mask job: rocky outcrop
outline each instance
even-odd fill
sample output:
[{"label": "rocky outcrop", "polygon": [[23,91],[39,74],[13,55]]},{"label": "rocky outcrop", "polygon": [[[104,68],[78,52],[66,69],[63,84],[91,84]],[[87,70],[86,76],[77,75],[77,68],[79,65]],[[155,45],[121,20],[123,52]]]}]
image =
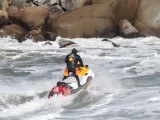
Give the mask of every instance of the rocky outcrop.
[{"label": "rocky outcrop", "polygon": [[[36,41],[49,40],[54,41],[56,38],[56,36],[67,37],[67,38],[84,37],[88,38],[91,37],[113,37],[119,34],[119,28],[121,32],[123,37],[131,38],[136,37],[140,37],[142,33],[145,36],[155,36],[160,37],[160,12],[159,14],[160,6],[159,8],[160,0],[98,0],[1,0],[0,3],[0,35],[13,35],[20,41],[22,41],[24,37],[32,38]],[[11,26],[13,28],[10,30]]]},{"label": "rocky outcrop", "polygon": [[85,6],[87,7],[82,7],[78,9],[75,9],[59,17],[56,21],[52,23],[52,29],[56,34],[61,36],[64,37],[72,38],[79,37],[112,37],[116,35],[118,31],[117,24],[116,24],[114,16],[111,10],[107,4],[94,4],[96,5]]},{"label": "rocky outcrop", "polygon": [[126,38],[132,38],[141,37],[142,36],[137,29],[133,26],[132,25],[127,19],[123,19],[125,20],[121,20],[119,23],[119,27],[121,31],[122,36]]},{"label": "rocky outcrop", "polygon": [[26,30],[20,26],[19,26],[15,24],[10,24],[12,25],[8,25],[4,26],[1,32],[2,35],[5,36],[11,36],[18,40],[19,40],[19,42],[25,41],[24,40],[24,38],[26,34]]},{"label": "rocky outcrop", "polygon": [[160,10],[159,4],[160,6],[160,1],[158,0],[141,0],[141,2],[138,12],[137,16],[134,23],[135,26],[140,32],[141,33],[146,36],[155,36],[160,37]]}]

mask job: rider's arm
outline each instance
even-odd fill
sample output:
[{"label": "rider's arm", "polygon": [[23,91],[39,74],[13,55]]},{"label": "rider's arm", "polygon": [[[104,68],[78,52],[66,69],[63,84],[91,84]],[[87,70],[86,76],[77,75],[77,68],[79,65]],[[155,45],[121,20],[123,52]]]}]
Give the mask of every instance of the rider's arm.
[{"label": "rider's arm", "polygon": [[81,66],[85,66],[83,64],[83,62],[80,56],[78,54],[78,61],[80,62]]},{"label": "rider's arm", "polygon": [[65,62],[68,63],[69,57],[69,55],[67,55],[65,59]]}]

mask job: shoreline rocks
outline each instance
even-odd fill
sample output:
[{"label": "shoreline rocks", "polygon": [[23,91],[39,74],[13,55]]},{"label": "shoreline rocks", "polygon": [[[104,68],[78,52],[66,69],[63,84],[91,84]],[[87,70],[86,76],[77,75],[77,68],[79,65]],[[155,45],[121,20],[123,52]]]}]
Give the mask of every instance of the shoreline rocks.
[{"label": "shoreline rocks", "polygon": [[59,36],[67,38],[74,38],[81,37],[88,38],[95,37],[110,38],[119,35],[123,37],[132,38],[144,36],[155,36],[160,37],[160,18],[159,7],[160,1],[158,0],[105,0],[37,0],[0,0],[0,36],[10,35],[15,37],[20,42],[24,41],[26,37],[32,38],[35,42],[48,40],[53,41],[56,39],[56,36]]}]

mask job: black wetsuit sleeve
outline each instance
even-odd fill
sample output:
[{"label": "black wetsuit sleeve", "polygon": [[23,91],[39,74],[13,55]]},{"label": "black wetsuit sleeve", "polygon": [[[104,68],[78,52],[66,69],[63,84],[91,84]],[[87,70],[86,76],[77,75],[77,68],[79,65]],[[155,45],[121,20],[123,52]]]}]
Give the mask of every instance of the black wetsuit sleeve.
[{"label": "black wetsuit sleeve", "polygon": [[65,62],[68,63],[69,57],[69,55],[67,55],[65,59]]},{"label": "black wetsuit sleeve", "polygon": [[80,56],[78,54],[78,61],[80,62],[81,66],[85,66],[83,64],[83,62]]}]

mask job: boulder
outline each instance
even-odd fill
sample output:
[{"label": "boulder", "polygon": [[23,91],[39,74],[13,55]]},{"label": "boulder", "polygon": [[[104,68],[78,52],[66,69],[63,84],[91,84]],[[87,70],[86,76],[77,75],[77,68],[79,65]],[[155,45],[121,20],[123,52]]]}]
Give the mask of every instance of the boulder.
[{"label": "boulder", "polygon": [[116,18],[117,22],[119,22],[121,20],[126,19],[130,21],[133,21],[134,20],[137,13],[138,7],[139,9],[140,1],[142,0],[107,0],[107,4],[108,2]]},{"label": "boulder", "polygon": [[59,36],[61,36],[65,38],[69,38],[84,37],[88,38],[89,37],[112,37],[118,34],[118,28],[113,14],[108,4],[95,4],[93,5],[87,6],[72,10],[72,11],[66,13],[59,17],[58,18],[55,22],[52,22],[52,31],[58,35]]},{"label": "boulder", "polygon": [[125,20],[121,20],[119,23],[119,27],[121,31],[123,37],[127,38],[131,38],[140,37],[142,36],[137,29],[133,26],[132,25],[127,19],[123,19]]},{"label": "boulder", "polygon": [[160,1],[158,0],[141,0],[141,2],[138,12],[137,16],[134,22],[134,26],[139,30],[139,32],[146,36],[155,36],[160,37],[160,10],[159,4],[160,6]]},{"label": "boulder", "polygon": [[25,36],[26,34],[26,30],[20,26],[19,26],[15,24],[10,24],[12,25],[8,25],[4,26],[2,30],[3,30],[3,36],[11,36],[18,40],[20,42],[24,41]]},{"label": "boulder", "polygon": [[57,36],[56,35],[55,33],[50,32],[46,32],[44,35],[45,39],[49,40],[50,41],[55,41]]},{"label": "boulder", "polygon": [[68,40],[60,39],[58,43],[59,44],[59,48],[62,48],[75,44],[74,42]]},{"label": "boulder", "polygon": [[29,32],[28,32],[27,36],[29,37],[39,35],[37,34],[42,34],[42,32],[40,28],[37,27],[35,28]]},{"label": "boulder", "polygon": [[4,11],[1,11],[0,9],[0,26],[4,26],[3,25],[8,23],[9,19],[8,18],[8,13]]},{"label": "boulder", "polygon": [[46,41],[46,39],[42,36],[44,35],[39,34],[37,35],[35,35],[30,38],[34,41],[32,42],[39,42]]},{"label": "boulder", "polygon": [[12,8],[9,10],[9,14],[10,20],[13,24],[14,23],[18,24],[22,26],[28,30],[34,29],[36,27],[43,28],[46,18],[48,14],[48,10],[46,8],[42,7],[26,7],[26,8],[18,10],[19,9]]}]

